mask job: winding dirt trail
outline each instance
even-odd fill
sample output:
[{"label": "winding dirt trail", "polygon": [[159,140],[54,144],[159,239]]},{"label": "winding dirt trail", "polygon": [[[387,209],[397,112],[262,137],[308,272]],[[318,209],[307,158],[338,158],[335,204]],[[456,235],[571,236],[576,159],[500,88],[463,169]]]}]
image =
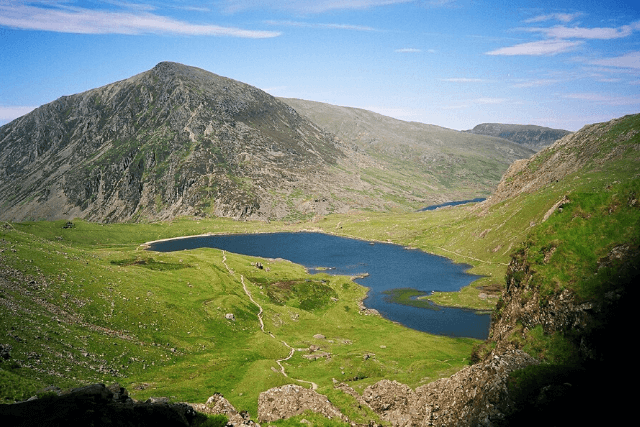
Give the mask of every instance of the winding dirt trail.
[{"label": "winding dirt trail", "polygon": [[[266,333],[264,325],[263,316],[264,311],[261,305],[253,299],[253,298],[245,283],[244,276],[240,275],[241,282],[245,293],[251,302],[259,308],[258,318],[260,323],[260,327],[261,331]],[[290,378],[281,362],[289,360],[294,354],[296,350],[287,343],[281,340],[282,344],[289,348],[290,352],[288,356],[284,358],[276,360],[276,362],[280,368],[280,373],[285,377]],[[229,273],[233,276],[235,276],[235,272],[226,264],[226,252],[222,251],[223,256],[222,261]],[[299,379],[295,379],[297,382],[310,384],[312,390],[317,390],[318,386],[316,383]],[[272,338],[277,339],[271,332],[267,332]]]}]

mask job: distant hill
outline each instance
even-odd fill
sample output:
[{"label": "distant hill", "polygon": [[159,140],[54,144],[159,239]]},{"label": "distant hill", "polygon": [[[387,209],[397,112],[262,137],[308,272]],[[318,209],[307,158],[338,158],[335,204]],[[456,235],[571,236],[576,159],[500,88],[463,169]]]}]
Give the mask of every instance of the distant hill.
[{"label": "distant hill", "polygon": [[564,130],[532,125],[502,124],[496,123],[484,123],[476,126],[472,129],[465,132],[481,135],[493,136],[503,138],[522,145],[535,151],[539,151],[544,148],[552,144],[557,140],[572,132]]},{"label": "distant hill", "polygon": [[[403,187],[407,193],[427,197],[431,204],[474,198],[490,194],[499,180],[505,165],[517,160],[529,157],[535,152],[521,145],[495,137],[465,133],[429,124],[402,121],[366,110],[297,99],[280,98],[302,115],[336,136],[359,152],[375,160],[378,169],[364,169],[359,172],[364,179],[375,184],[376,188],[389,188],[390,192]],[[379,169],[386,171],[382,176]]]},{"label": "distant hill", "polygon": [[353,209],[392,210],[413,210],[436,203],[488,195],[512,161],[530,156],[532,151],[501,139],[458,132],[429,125],[404,122],[362,110],[348,109],[318,103],[283,101],[249,85],[183,64],[164,62],[150,70],[121,81],[53,101],[0,128],[0,220],[63,219],[83,218],[94,221],[111,222],[168,219],[183,215],[263,219],[278,218],[297,219]]}]

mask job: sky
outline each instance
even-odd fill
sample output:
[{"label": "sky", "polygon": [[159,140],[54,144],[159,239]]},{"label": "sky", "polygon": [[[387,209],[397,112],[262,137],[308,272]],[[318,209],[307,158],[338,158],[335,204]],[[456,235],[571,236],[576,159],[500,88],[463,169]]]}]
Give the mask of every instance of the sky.
[{"label": "sky", "polygon": [[537,0],[204,0],[122,0],[96,1],[50,0],[0,0],[0,126],[54,99],[118,81],[150,69],[162,61],[179,62],[253,85],[275,96],[298,98],[370,110],[392,117],[466,131],[484,122],[530,124],[575,131],[582,126],[640,112],[640,6],[636,0]]}]

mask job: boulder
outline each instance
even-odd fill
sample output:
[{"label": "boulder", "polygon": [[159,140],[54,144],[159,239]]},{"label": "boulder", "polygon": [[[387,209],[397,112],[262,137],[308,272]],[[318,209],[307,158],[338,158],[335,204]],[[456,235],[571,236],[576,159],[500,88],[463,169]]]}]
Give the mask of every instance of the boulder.
[{"label": "boulder", "polygon": [[345,422],[349,421],[328,399],[326,396],[320,394],[315,391],[293,384],[289,384],[284,386],[270,389],[260,394],[258,402],[258,419],[262,422],[270,422],[289,418],[301,414],[307,410],[318,413],[330,419],[337,419]]},{"label": "boulder", "polygon": [[225,415],[228,419],[227,426],[235,426],[260,427],[259,424],[250,419],[250,414],[246,411],[238,412],[230,402],[219,393],[216,393],[210,397],[205,404],[190,404],[197,411],[205,414],[214,415]]}]

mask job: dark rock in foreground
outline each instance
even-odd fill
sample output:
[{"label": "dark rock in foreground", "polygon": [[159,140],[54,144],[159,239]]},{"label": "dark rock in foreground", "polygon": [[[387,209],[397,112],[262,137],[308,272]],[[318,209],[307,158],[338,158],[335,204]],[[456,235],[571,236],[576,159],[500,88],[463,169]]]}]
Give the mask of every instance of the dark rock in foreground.
[{"label": "dark rock in foreground", "polygon": [[108,388],[103,384],[95,384],[76,389],[66,394],[57,395],[53,393],[40,398],[8,405],[0,405],[0,419],[5,426],[125,426],[129,427],[146,426],[193,426],[197,419],[204,416],[198,414],[192,407],[184,403],[150,402],[138,403],[129,398],[126,390],[116,385]]}]

